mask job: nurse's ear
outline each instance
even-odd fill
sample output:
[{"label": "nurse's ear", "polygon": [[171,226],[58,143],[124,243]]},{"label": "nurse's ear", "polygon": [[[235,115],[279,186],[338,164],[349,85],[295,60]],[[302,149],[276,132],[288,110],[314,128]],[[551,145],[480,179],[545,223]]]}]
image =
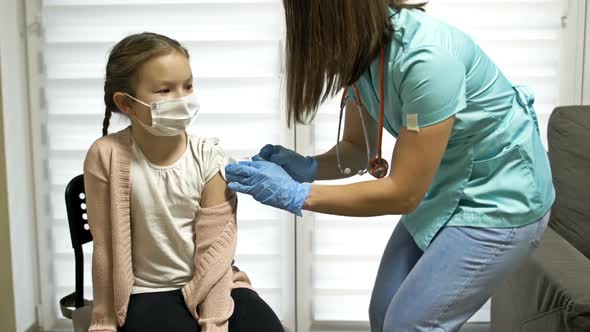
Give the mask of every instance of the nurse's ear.
[{"label": "nurse's ear", "polygon": [[124,93],[120,92],[115,92],[113,95],[113,101],[117,107],[121,112],[122,113],[128,116],[132,116],[135,117],[137,116],[137,112],[135,109],[134,105],[135,101],[129,97]]}]

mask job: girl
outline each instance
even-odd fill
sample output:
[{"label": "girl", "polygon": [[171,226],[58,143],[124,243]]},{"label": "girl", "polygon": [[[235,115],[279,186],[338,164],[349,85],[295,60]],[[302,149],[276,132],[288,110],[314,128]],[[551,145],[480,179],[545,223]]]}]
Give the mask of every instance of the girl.
[{"label": "girl", "polygon": [[[260,202],[301,214],[302,209],[324,213],[350,216],[403,215],[383,253],[369,308],[370,325],[373,332],[392,331],[457,331],[492,295],[495,288],[531,254],[547,225],[549,212],[555,197],[547,155],[541,141],[530,91],[512,84],[474,41],[463,32],[424,13],[423,5],[399,0],[284,0],[287,28],[287,101],[290,118],[300,121],[311,119],[324,98],[343,89],[349,100],[343,140],[329,152],[313,157],[304,157],[277,145],[264,147],[255,161],[226,166],[230,188],[253,195]],[[365,114],[380,123],[379,130],[369,131],[377,136],[384,128],[397,138],[389,171],[389,163],[381,158],[381,142],[365,143],[367,133],[363,120]],[[325,186],[309,182],[347,177],[366,170],[379,179],[346,185]],[[366,151],[366,145],[377,148],[376,155]]]},{"label": "girl", "polygon": [[[200,107],[194,90],[188,51],[176,41],[153,32],[127,36],[112,49],[107,63],[104,99],[106,106],[102,137],[91,146],[85,159],[84,172],[89,222],[94,239],[93,268],[93,284],[94,302],[90,331],[207,331],[283,331],[279,320],[267,304],[252,290],[247,276],[232,265],[236,244],[236,195],[227,188],[223,175],[224,155],[216,140],[189,136],[185,131]],[[106,135],[112,112],[120,112],[129,117],[132,126],[114,134]]]}]

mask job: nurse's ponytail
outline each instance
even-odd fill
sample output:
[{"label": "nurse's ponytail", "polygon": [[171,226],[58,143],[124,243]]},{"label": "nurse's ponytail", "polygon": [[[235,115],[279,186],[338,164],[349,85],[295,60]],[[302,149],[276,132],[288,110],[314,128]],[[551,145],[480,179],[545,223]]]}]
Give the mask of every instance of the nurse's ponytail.
[{"label": "nurse's ponytail", "polygon": [[142,64],[158,56],[165,55],[175,51],[180,53],[189,58],[189,53],[178,41],[156,33],[146,32],[127,36],[116,44],[109,53],[109,57],[107,62],[104,89],[105,116],[104,116],[102,132],[103,136],[107,135],[112,113],[121,113],[114,101],[112,96],[117,92],[125,92],[131,95],[135,94],[135,85],[138,71]]}]

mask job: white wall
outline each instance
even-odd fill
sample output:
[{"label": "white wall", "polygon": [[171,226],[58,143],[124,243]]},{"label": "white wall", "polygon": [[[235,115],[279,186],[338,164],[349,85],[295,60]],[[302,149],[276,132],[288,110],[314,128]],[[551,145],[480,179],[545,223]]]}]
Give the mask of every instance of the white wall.
[{"label": "white wall", "polygon": [[12,268],[16,317],[16,332],[22,332],[27,330],[36,324],[36,316],[35,309],[38,297],[37,268],[37,260],[34,201],[33,190],[29,115],[26,78],[26,61],[24,17],[23,1],[15,0],[0,0],[0,58],[2,71],[1,75],[2,85],[5,152],[7,179],[10,236],[12,259]]},{"label": "white wall", "polygon": [[[0,293],[0,321],[6,331],[13,331],[16,329],[15,324],[15,312],[12,273],[12,266],[10,242],[10,232],[8,222],[4,222],[9,219],[8,212],[8,193],[6,187],[6,163],[4,151],[4,135],[3,116],[2,111],[3,107],[1,85],[2,87],[1,75],[0,78],[0,284],[2,287]],[[0,65],[0,71],[2,70]]]},{"label": "white wall", "polygon": [[584,68],[583,91],[583,105],[590,105],[590,3],[586,2],[586,22],[585,45],[585,55]]},{"label": "white wall", "polygon": [[562,80],[560,83],[560,106],[574,105],[578,105],[582,102],[583,68],[585,48],[584,40],[586,15],[587,0],[563,0],[563,18],[564,30],[562,36],[562,54],[566,54],[561,59],[561,66],[560,68]]}]

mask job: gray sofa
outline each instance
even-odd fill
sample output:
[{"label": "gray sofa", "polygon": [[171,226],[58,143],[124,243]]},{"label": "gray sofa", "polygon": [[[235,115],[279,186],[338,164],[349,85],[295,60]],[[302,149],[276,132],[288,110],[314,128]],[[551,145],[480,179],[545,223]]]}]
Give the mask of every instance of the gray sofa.
[{"label": "gray sofa", "polygon": [[526,263],[517,270],[497,291],[492,298],[491,319],[493,332],[590,332],[590,106],[558,107],[551,115],[548,131],[549,152],[557,198],[552,210],[550,222],[540,245]]}]

